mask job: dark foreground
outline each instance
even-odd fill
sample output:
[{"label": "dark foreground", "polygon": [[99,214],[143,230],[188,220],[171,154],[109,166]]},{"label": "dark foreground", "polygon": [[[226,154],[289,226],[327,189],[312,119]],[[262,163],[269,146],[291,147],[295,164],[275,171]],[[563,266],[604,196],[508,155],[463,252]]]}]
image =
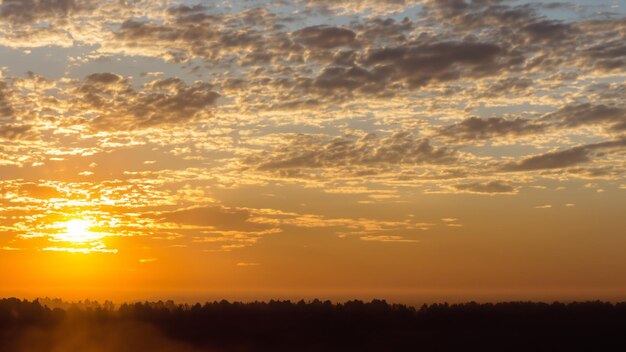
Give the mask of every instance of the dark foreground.
[{"label": "dark foreground", "polygon": [[519,302],[490,304],[469,303],[454,305],[442,304],[426,305],[418,309],[377,300],[367,303],[356,301],[339,304],[317,301],[308,302],[230,303],[226,301],[192,305],[176,305],[170,302],[128,304],[117,307],[84,302],[80,305],[64,305],[59,301],[23,301],[16,299],[2,299],[0,303],[0,351],[86,351],[311,351],[626,351],[626,303],[615,304],[599,302],[552,304]]}]

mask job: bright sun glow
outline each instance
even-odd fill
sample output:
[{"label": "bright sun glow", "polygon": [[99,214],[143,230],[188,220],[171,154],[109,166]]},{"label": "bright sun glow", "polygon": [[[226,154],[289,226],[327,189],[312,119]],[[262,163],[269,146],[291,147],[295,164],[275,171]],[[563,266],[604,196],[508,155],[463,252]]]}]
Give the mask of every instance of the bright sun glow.
[{"label": "bright sun glow", "polygon": [[91,229],[94,225],[91,221],[87,220],[79,219],[73,219],[61,224],[64,229],[64,231],[56,236],[57,239],[65,242],[82,243],[88,242],[100,239],[104,236],[99,233],[92,232]]}]

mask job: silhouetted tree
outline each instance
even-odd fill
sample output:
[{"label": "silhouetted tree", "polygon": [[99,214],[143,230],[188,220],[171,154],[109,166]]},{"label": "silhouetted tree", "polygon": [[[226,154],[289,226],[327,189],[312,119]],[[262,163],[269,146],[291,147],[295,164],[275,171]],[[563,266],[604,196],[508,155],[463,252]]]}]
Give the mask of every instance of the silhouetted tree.
[{"label": "silhouetted tree", "polygon": [[[399,304],[390,304],[383,300],[367,302],[356,300],[338,304],[321,300],[291,302],[276,300],[246,303],[222,301],[202,304],[176,304],[172,301],[142,302],[120,305],[117,309],[112,302],[106,301],[102,304],[87,300],[74,304],[45,298],[31,302],[14,298],[0,299],[0,351],[53,351],[56,345],[77,335],[87,336],[89,341],[130,341],[112,350],[141,350],[146,339],[170,346],[163,350],[252,351],[533,351],[615,351],[626,350],[626,303],[588,302],[558,303],[509,302],[505,303],[424,304],[419,309]],[[36,347],[22,348],[25,341],[36,341]]]}]

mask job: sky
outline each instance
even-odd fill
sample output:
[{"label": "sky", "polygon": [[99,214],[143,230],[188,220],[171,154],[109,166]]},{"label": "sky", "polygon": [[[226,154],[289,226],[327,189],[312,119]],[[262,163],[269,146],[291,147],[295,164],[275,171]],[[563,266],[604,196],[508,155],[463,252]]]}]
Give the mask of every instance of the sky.
[{"label": "sky", "polygon": [[71,299],[176,299],[181,300],[299,298],[385,298],[401,302],[480,300],[624,299],[626,289],[626,1],[388,0],[200,1],[146,0],[3,0],[0,9],[0,295],[30,298],[47,296]]}]

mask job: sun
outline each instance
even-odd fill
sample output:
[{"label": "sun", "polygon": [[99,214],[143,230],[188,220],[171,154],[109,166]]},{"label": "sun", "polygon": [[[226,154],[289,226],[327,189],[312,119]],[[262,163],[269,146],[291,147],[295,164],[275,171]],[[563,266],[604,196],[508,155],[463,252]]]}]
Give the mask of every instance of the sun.
[{"label": "sun", "polygon": [[63,230],[55,236],[57,240],[64,241],[64,242],[81,243],[92,242],[90,241],[98,240],[104,236],[100,233],[90,231],[95,226],[90,220],[80,219],[73,219],[59,225]]}]

